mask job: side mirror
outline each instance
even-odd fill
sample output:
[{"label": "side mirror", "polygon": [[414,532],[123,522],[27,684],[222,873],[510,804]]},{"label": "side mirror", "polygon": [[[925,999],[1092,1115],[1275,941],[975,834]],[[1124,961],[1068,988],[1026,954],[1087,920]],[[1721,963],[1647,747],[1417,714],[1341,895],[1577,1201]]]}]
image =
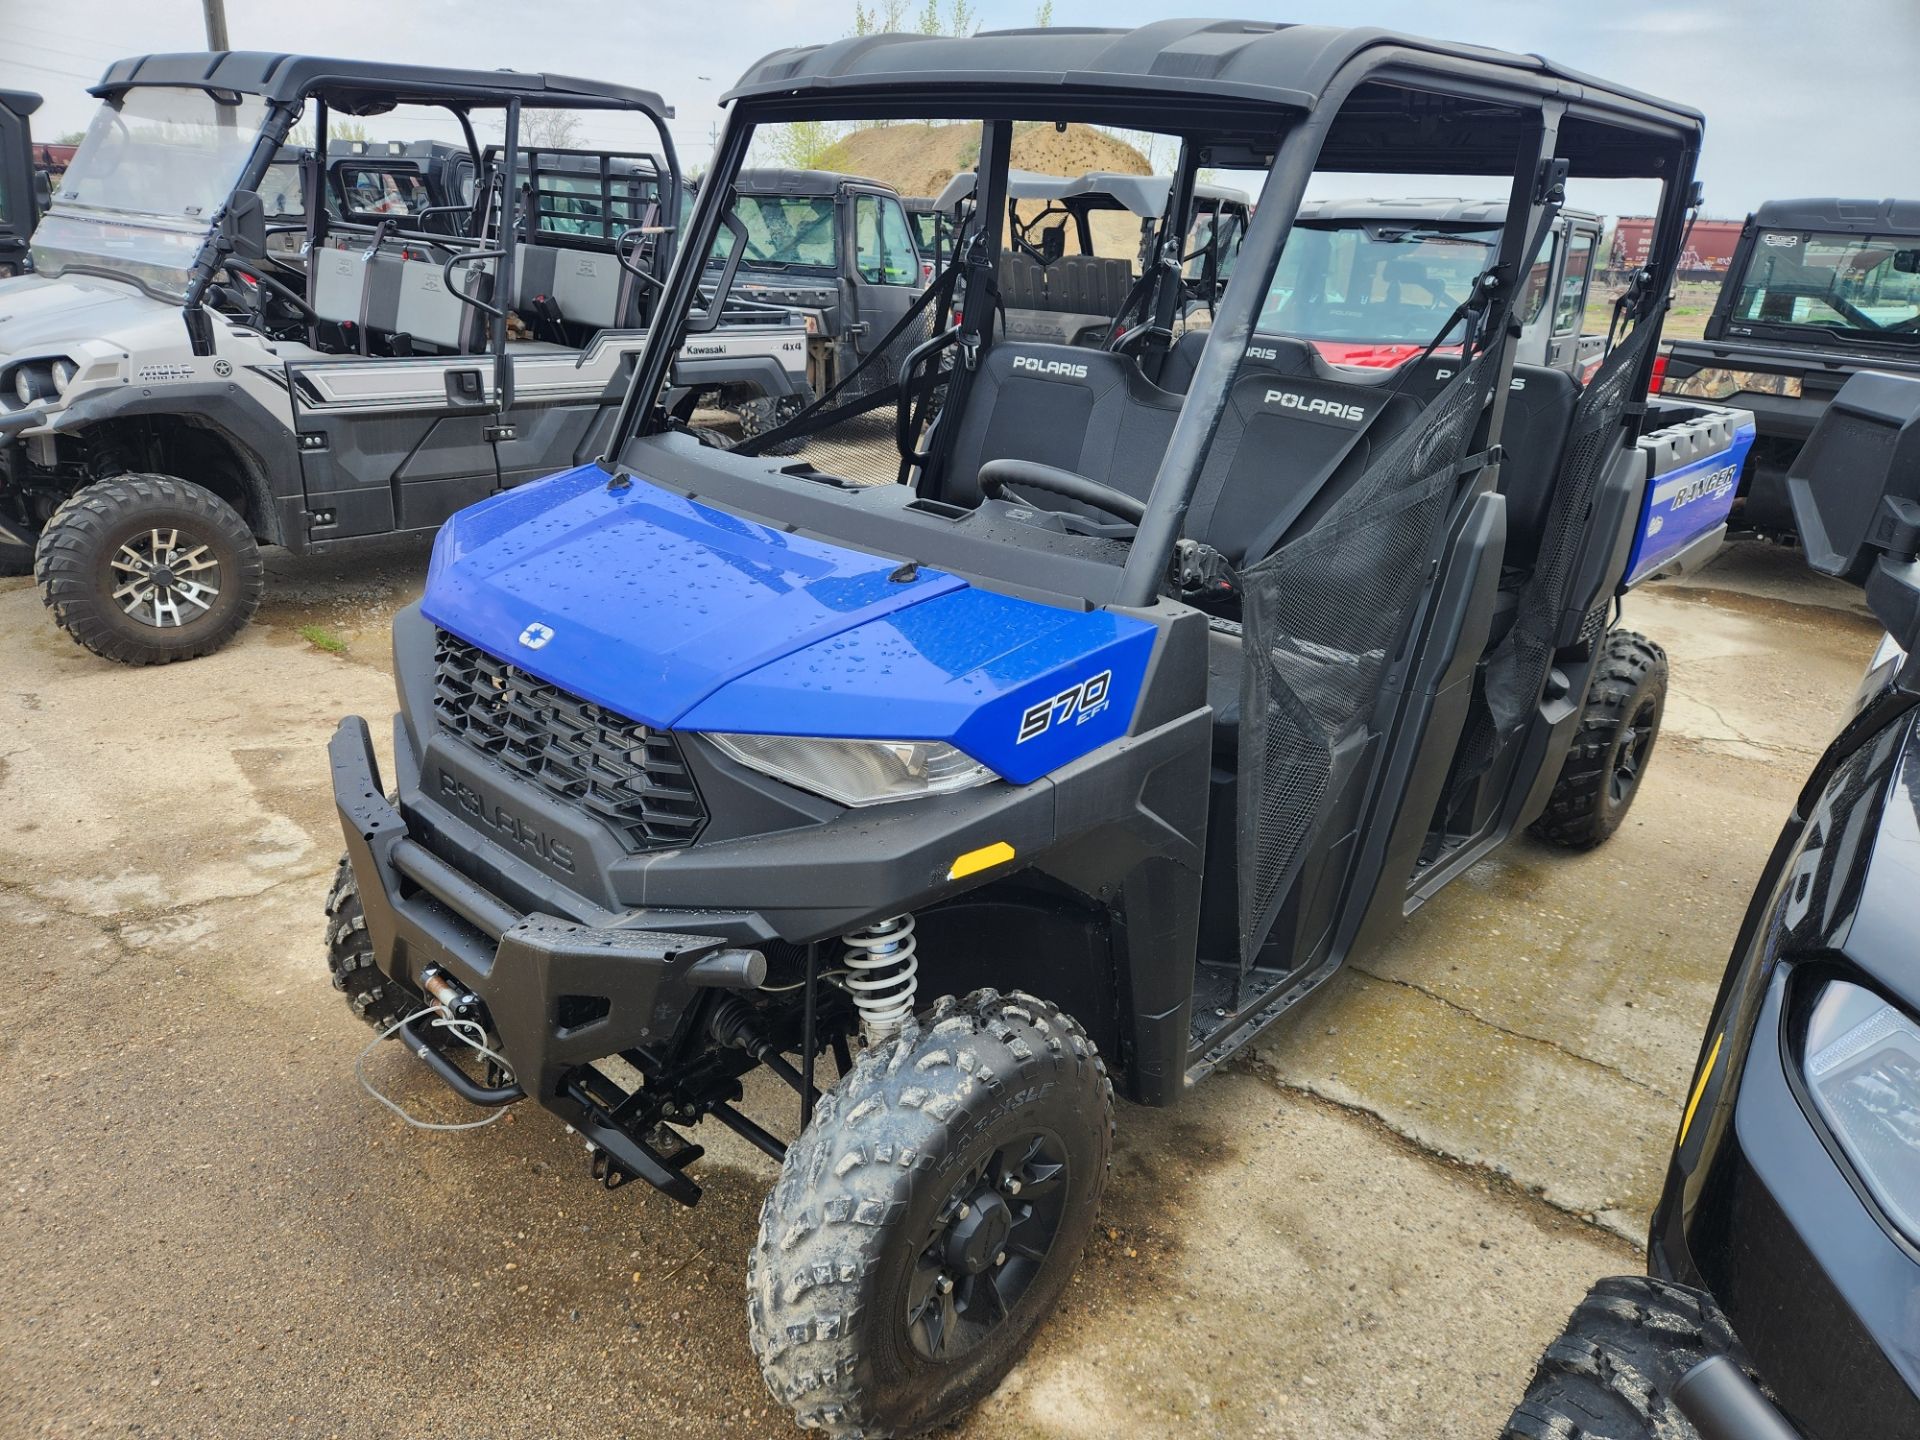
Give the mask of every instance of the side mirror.
[{"label": "side mirror", "polygon": [[1872,611],[1911,654],[1920,644],[1920,490],[1920,378],[1863,371],[1849,379],[1828,407],[1788,474],[1788,492],[1809,565],[1815,570],[1865,587]]},{"label": "side mirror", "polygon": [[1892,258],[1892,267],[1896,272],[1908,274],[1920,273],[1920,249],[1901,249],[1894,252]]},{"label": "side mirror", "polygon": [[1061,259],[1065,252],[1065,228],[1064,223],[1042,231],[1040,239],[1041,261],[1043,265],[1050,265]]},{"label": "side mirror", "polygon": [[255,191],[235,191],[222,214],[220,225],[221,236],[230,250],[244,256],[258,257],[265,252],[266,242],[265,206],[262,197]]},{"label": "side mirror", "polygon": [[35,168],[32,173],[32,194],[34,207],[38,213],[45,213],[52,205],[52,190],[49,170],[42,168]]}]

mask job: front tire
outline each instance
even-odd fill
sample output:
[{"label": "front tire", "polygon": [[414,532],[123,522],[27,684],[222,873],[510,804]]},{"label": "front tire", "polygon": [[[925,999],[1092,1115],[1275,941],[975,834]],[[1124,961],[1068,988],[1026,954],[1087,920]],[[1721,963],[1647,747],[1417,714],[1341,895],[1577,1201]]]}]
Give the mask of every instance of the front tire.
[{"label": "front tire", "polygon": [[254,616],[264,588],[264,565],[248,525],[228,504],[203,487],[163,474],[128,474],[97,482],[74,494],[58,508],[43,529],[34,560],[40,594],[56,623],[83,647],[107,659],[134,665],[161,664],[208,655],[222,646]]},{"label": "front tire", "polygon": [[333,987],[342,994],[356,1016],[377,1030],[385,1030],[419,1009],[421,1001],[379,970],[368,933],[365,916],[349,861],[343,856],[325,904],[327,961]]},{"label": "front tire", "polygon": [[1743,1363],[1735,1335],[1709,1299],[1692,1290],[1642,1275],[1601,1279],[1577,1308],[1562,1334],[1544,1353],[1523,1400],[1501,1431],[1501,1440],[1562,1440],[1586,1436],[1618,1440],[1698,1440],[1697,1432],[1670,1400],[1675,1385],[1696,1363],[1719,1353]]},{"label": "front tire", "polygon": [[1663,648],[1636,632],[1613,630],[1605,638],[1588,691],[1577,732],[1544,813],[1532,828],[1541,839],[1572,849],[1589,849],[1611,836],[1622,823],[1641,783],[1658,735],[1668,684],[1669,664]]},{"label": "front tire", "polygon": [[960,1001],[942,999],[923,1022],[865,1051],[788,1152],[779,1180],[765,1202],[748,1273],[750,1337],[769,1388],[803,1427],[842,1437],[910,1436],[951,1417],[998,1385],[1059,1299],[1093,1227],[1111,1156],[1114,1101],[1104,1065],[1079,1024],[1042,1000],[981,990]]}]

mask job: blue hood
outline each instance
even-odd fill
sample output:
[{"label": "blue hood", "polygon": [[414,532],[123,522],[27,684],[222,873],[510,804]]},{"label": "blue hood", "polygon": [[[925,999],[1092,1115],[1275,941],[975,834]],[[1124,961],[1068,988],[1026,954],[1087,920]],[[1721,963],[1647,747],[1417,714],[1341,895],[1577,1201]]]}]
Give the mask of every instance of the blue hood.
[{"label": "blue hood", "polygon": [[[815,541],[677,496],[641,480],[610,492],[605,470],[587,466],[502,494],[460,513],[442,527],[421,608],[432,623],[542,679],[649,726],[771,734],[947,740],[1010,779],[1025,781],[1127,732],[1144,675],[1154,628],[1133,618],[1069,610],[975,590],[959,577],[924,567],[897,581],[901,561]],[[1091,704],[1067,697],[1104,675]]]}]

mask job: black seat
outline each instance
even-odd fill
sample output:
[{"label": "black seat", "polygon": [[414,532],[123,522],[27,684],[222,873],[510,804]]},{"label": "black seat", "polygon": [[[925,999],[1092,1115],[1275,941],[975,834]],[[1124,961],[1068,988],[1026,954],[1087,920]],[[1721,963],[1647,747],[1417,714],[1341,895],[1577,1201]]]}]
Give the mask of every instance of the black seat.
[{"label": "black seat", "polygon": [[1226,406],[1195,491],[1186,526],[1187,534],[1211,545],[1236,565],[1258,561],[1285,539],[1304,530],[1364,472],[1372,457],[1416,420],[1424,406],[1429,385],[1410,383],[1396,391],[1391,370],[1364,377],[1334,370],[1305,342],[1256,334],[1233,381]]},{"label": "black seat", "polygon": [[[963,415],[941,495],[950,502],[970,506],[979,502],[978,470],[991,459],[1016,458],[1056,467],[1095,479],[1143,501],[1149,492],[1182,402],[1149,382],[1129,357],[1067,345],[1008,341],[992,345],[983,355]],[[1036,492],[1022,496],[1038,504],[1111,519],[1108,515]]]},{"label": "black seat", "polygon": [[1181,333],[1164,357],[1160,381],[1162,387],[1173,393],[1183,395],[1187,393],[1202,352],[1211,334],[1210,329],[1190,329]]},{"label": "black seat", "polygon": [[1507,537],[1503,569],[1529,573],[1537,560],[1562,456],[1580,394],[1580,385],[1565,371],[1543,367],[1515,365],[1503,428],[1502,445],[1504,453],[1499,487],[1507,502]]}]

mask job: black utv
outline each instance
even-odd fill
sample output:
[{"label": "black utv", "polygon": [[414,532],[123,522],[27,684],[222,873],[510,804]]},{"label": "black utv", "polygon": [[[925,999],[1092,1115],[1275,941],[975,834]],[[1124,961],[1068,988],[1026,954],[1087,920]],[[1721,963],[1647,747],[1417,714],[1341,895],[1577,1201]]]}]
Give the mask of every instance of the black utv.
[{"label": "black utv", "polygon": [[0,279],[31,269],[30,240],[39,217],[51,201],[46,172],[36,166],[29,119],[42,103],[42,97],[31,92],[0,90]]},{"label": "black utv", "polygon": [[[1120,1096],[1166,1107],[1518,830],[1588,847],[1618,828],[1648,770],[1666,687],[1665,655],[1612,622],[1621,588],[1716,535],[1654,522],[1662,475],[1732,440],[1711,407],[1646,404],[1654,346],[1693,195],[1700,115],[1529,57],[1369,30],[1174,20],[1135,29],[870,37],[772,54],[744,77],[604,457],[465,510],[441,530],[424,598],[395,619],[394,773],[379,776],[366,722],[346,719],[329,749],[347,851],[326,920],[331,971],[353,1009],[476,1105],[533,1102],[584,1137],[598,1178],[699,1198],[697,1121],[714,1119],[779,1161],[748,1266],[748,1332],[770,1388],[804,1426],[847,1437],[920,1432],[993,1389],[1064,1292],[1099,1210]],[[735,217],[745,156],[763,126],[885,118],[979,123],[978,199],[958,254],[877,344],[928,331],[883,382],[845,375],[792,421],[727,451],[686,427],[665,400],[681,333],[749,271],[754,231]],[[1509,195],[1498,247],[1423,353],[1390,370],[1333,368],[1299,337],[1260,328],[1276,264],[1315,171],[1497,176]],[[1177,142],[1143,322],[1103,349],[1007,339],[995,299],[1014,129],[1032,121],[1156,128]],[[1575,179],[1654,179],[1664,196],[1650,264],[1620,302],[1609,352],[1589,382],[1517,361],[1511,312]],[[1172,337],[1190,283],[1176,260],[1205,168],[1256,172],[1261,196],[1208,327]],[[862,434],[894,483],[859,484],[840,462]],[[1183,394],[1155,381],[1175,344],[1190,363]],[[793,437],[837,441],[783,461],[765,453]]]},{"label": "black utv", "polygon": [[1649,1275],[1601,1280],[1548,1351],[1504,1434],[1508,1440],[1879,1440],[1920,1435],[1920,963],[1915,882],[1920,856],[1920,379],[1867,373],[1848,380],[1814,429],[1786,484],[1813,568],[1860,584],[1888,634],[1862,683],[1850,718],[1810,775],[1754,893],[1708,1026],[1649,1239]]},{"label": "black utv", "polygon": [[1660,393],[1741,406],[1758,418],[1758,438],[1743,472],[1738,520],[1745,528],[1782,536],[1795,534],[1786,481],[1797,455],[1835,395],[1851,375],[1867,370],[1920,375],[1920,201],[1814,198],[1768,202],[1748,216],[1701,340],[1674,340],[1656,372]]}]

